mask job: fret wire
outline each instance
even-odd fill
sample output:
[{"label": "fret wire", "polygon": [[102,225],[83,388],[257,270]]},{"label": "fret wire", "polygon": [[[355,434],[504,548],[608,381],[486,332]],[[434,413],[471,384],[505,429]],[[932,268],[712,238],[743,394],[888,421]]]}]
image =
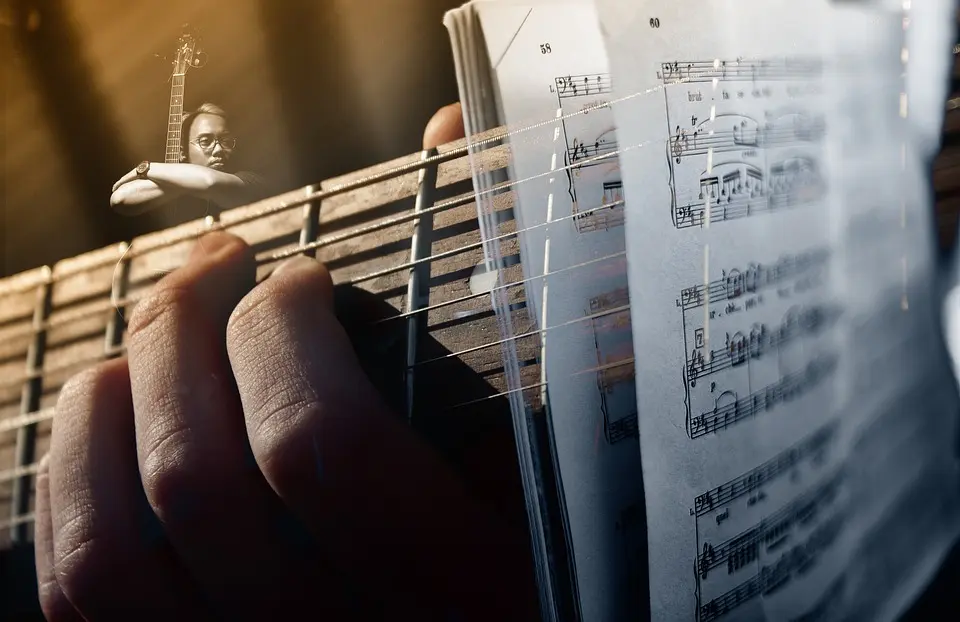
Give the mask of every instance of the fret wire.
[{"label": "fret wire", "polygon": [[437,357],[417,362],[414,367],[419,367],[456,357],[484,350],[518,340],[541,335],[545,332],[577,324],[587,320],[595,319],[622,312],[630,309],[630,305],[628,304],[591,314],[582,316],[540,329],[523,333],[492,342],[450,353]]},{"label": "fret wire", "polygon": [[554,270],[548,273],[510,282],[494,287],[487,291],[472,294],[434,304],[411,312],[406,312],[376,321],[371,326],[379,325],[419,314],[428,312],[449,306],[490,295],[496,292],[531,283],[541,279],[571,271],[613,259],[626,256],[625,250],[567,267]]},{"label": "fret wire", "polygon": [[124,316],[125,306],[121,306],[120,301],[126,298],[130,269],[130,262],[125,257],[130,247],[125,242],[120,245],[121,256],[114,271],[112,278],[110,297],[110,301],[113,311],[107,323],[104,348],[105,356],[109,359],[116,347],[122,344],[124,331],[126,323]]},{"label": "fret wire", "polygon": [[[17,428],[14,473],[33,462],[36,446],[36,422]],[[31,485],[29,472],[13,476],[13,487],[11,509],[11,520],[29,512],[29,506]],[[41,324],[48,318],[51,309],[52,295],[52,269],[45,267],[45,282],[38,287],[33,319],[34,326]],[[27,414],[39,410],[44,376],[31,377],[22,385],[20,414]],[[46,331],[39,330],[35,332],[26,356],[26,372],[43,367],[46,342]],[[26,542],[28,535],[26,525],[21,524],[11,528],[11,541],[16,542]]]},{"label": "fret wire", "polygon": [[[663,87],[655,87],[643,92],[625,96],[609,102],[588,106],[580,110],[512,130],[501,128],[490,130],[490,135],[472,142],[469,139],[489,133],[480,132],[466,139],[468,143],[461,147],[453,147],[425,161],[396,166],[380,173],[372,174],[354,181],[341,183],[326,190],[321,190],[305,198],[290,202],[284,202],[271,208],[264,209],[225,225],[221,224],[198,233],[187,233],[170,239],[151,247],[144,252],[133,248],[130,259],[200,237],[213,229],[222,230],[262,219],[305,204],[310,201],[330,198],[392,179],[416,171],[425,166],[443,164],[463,156],[472,149],[492,144],[513,136],[559,122],[624,101],[641,94],[658,91]],[[84,268],[71,271],[64,271],[54,278],[54,282],[103,267],[105,262],[95,262]],[[619,155],[625,148],[610,153],[582,160],[557,170],[574,169],[593,162]],[[474,193],[474,198],[486,193],[518,185],[530,179],[507,182],[479,193]],[[7,290],[7,294],[21,293],[30,287],[20,287]],[[452,141],[443,146],[455,144],[460,141]],[[263,199],[264,204],[272,199]],[[256,203],[238,208],[250,207]],[[678,83],[686,81],[681,79]]]},{"label": "fret wire", "polygon": [[[417,261],[425,254],[429,255],[432,250],[433,214],[423,214],[424,210],[433,205],[437,178],[437,166],[428,166],[420,170],[417,195],[413,212],[415,216],[411,238],[411,261]],[[408,423],[413,424],[415,376],[412,366],[416,361],[418,341],[417,334],[421,323],[419,317],[410,316],[407,321],[405,384]],[[429,289],[430,265],[416,265],[410,269],[407,292],[406,309],[408,313],[429,304]],[[437,153],[435,148],[422,151],[421,160],[427,160]]]},{"label": "fret wire", "polygon": [[[305,247],[315,241],[319,233],[321,207],[322,203],[320,201],[307,203],[304,209],[304,215],[299,240],[299,247]],[[304,190],[308,196],[316,192],[316,187],[311,185]],[[310,252],[310,250],[305,250],[304,255],[316,258],[316,252]]]}]

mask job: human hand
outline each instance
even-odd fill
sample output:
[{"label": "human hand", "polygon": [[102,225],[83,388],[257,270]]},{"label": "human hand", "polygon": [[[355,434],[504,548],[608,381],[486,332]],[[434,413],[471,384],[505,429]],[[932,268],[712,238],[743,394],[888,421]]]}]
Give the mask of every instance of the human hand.
[{"label": "human hand", "polygon": [[112,188],[112,192],[116,192],[118,188],[134,180],[138,179],[136,167],[135,167],[125,174],[114,184]]},{"label": "human hand", "polygon": [[385,406],[361,370],[332,308],[332,283],[324,266],[308,258],[297,258],[256,287],[253,251],[236,237],[216,232],[200,240],[186,265],[163,279],[137,307],[130,322],[126,357],[101,364],[71,380],[61,393],[56,410],[52,442],[37,479],[36,563],[41,604],[48,620],[153,619],[281,619],[305,614],[322,620],[391,619],[531,620],[534,616],[524,538],[505,527],[470,496],[448,467]]},{"label": "human hand", "polygon": [[427,149],[460,139],[464,137],[464,125],[461,104],[457,102],[443,107],[436,112],[426,125],[423,138],[423,148]]}]

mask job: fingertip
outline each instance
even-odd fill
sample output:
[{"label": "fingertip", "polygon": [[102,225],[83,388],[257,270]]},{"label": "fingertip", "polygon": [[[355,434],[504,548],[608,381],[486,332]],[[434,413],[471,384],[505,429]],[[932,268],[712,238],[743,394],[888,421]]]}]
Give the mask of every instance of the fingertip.
[{"label": "fingertip", "polygon": [[465,134],[461,104],[457,102],[443,107],[437,111],[427,124],[423,137],[423,148],[428,149],[463,138]]},{"label": "fingertip", "polygon": [[326,300],[332,301],[333,282],[330,273],[323,263],[305,255],[298,255],[281,263],[271,274],[271,279],[286,278],[295,279],[306,278],[317,281],[320,285]]},{"label": "fingertip", "polygon": [[194,246],[189,258],[191,262],[204,257],[208,257],[217,254],[225,254],[235,252],[245,252],[249,249],[249,245],[241,238],[235,235],[222,231],[212,231],[199,238]]}]

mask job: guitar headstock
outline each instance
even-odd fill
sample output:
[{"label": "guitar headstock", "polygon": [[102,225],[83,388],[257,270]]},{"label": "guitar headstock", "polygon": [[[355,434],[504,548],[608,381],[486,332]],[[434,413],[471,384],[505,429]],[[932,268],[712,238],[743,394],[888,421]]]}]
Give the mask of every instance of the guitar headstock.
[{"label": "guitar headstock", "polygon": [[200,46],[200,39],[196,30],[188,25],[184,25],[182,33],[178,41],[175,60],[173,62],[174,69],[173,74],[178,75],[185,74],[189,68],[197,68],[205,64],[204,60],[205,55]]}]

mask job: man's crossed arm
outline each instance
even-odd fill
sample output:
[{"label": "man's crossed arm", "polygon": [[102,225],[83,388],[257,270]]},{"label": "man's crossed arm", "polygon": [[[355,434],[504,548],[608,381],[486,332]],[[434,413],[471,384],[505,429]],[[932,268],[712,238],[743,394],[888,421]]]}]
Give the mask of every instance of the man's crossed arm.
[{"label": "man's crossed arm", "polygon": [[145,179],[138,178],[135,168],[121,177],[112,188],[111,206],[123,213],[133,215],[148,211],[184,195],[210,200],[223,208],[231,208],[259,199],[260,190],[250,177],[237,175],[194,164],[182,163],[151,163]]}]

